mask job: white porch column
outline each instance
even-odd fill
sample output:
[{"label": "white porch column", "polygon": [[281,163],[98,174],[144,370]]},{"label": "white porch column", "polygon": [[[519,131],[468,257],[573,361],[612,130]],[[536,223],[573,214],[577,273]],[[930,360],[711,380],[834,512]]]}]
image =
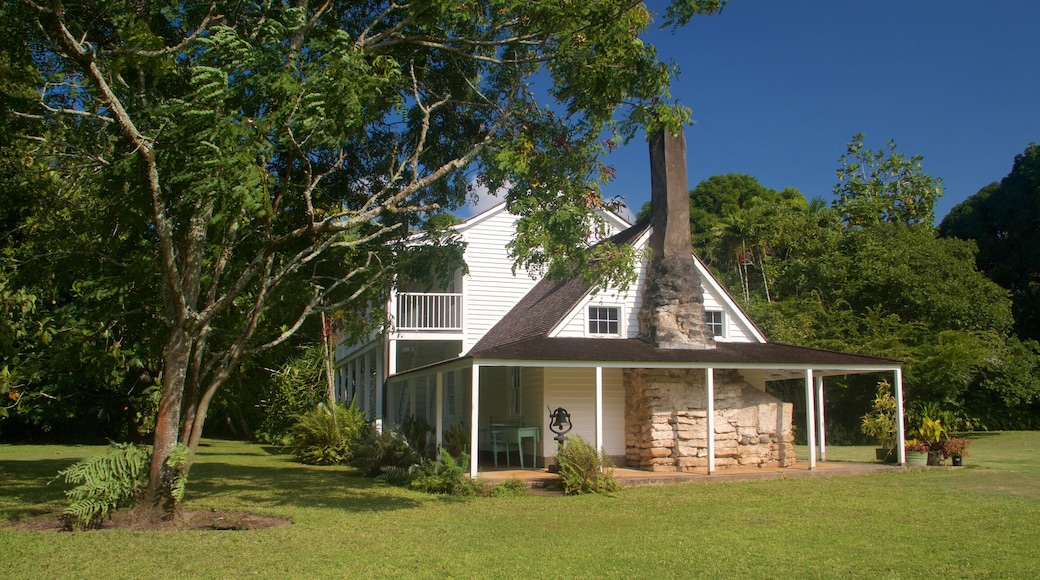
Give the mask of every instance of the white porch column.
[{"label": "white porch column", "polygon": [[906,465],[905,442],[904,411],[903,400],[903,384],[902,369],[898,368],[894,370],[895,379],[895,396],[897,403],[896,415],[897,429],[897,444],[898,462],[902,465]]},{"label": "white porch column", "polygon": [[360,388],[360,373],[359,369],[360,361],[356,356],[352,359],[351,366],[351,398],[357,409],[361,409],[359,392]]},{"label": "white porch column", "polygon": [[819,442],[819,457],[820,461],[826,461],[825,415],[823,376],[816,376],[815,382],[817,413],[817,430]]},{"label": "white porch column", "polygon": [[714,395],[714,368],[706,368],[706,439],[708,464],[707,466],[709,475],[715,473],[715,418]]},{"label": "white porch column", "polygon": [[354,399],[354,365],[353,360],[349,360],[346,366],[346,370],[345,385],[346,393],[345,397],[348,404],[357,402]]},{"label": "white porch column", "polygon": [[359,356],[359,375],[358,390],[359,394],[358,399],[359,403],[359,407],[362,411],[364,416],[370,420],[374,418],[369,416],[367,407],[368,389],[368,354],[365,352]]},{"label": "white porch column", "polygon": [[806,411],[807,441],[809,448],[809,469],[813,471],[816,467],[816,440],[815,417],[813,383],[813,373],[812,369],[806,369],[806,377],[805,381],[806,393]]},{"label": "white porch column", "polygon": [[381,349],[374,352],[376,367],[374,378],[375,394],[374,392],[375,404],[375,409],[374,413],[377,419],[384,419],[383,398],[384,386],[387,375],[384,370],[384,353]]},{"label": "white porch column", "polygon": [[480,365],[473,364],[471,370],[471,431],[470,435],[471,447],[471,453],[470,476],[475,479],[478,474],[479,440],[479,375]]},{"label": "white porch column", "polygon": [[393,339],[388,339],[387,344],[387,367],[388,375],[396,374],[398,370],[397,353],[397,340]]},{"label": "white porch column", "polygon": [[443,372],[437,372],[435,379],[435,426],[437,453],[440,454],[440,449],[443,444]]},{"label": "white porch column", "polygon": [[595,367],[595,421],[596,425],[595,432],[595,445],[598,452],[603,452],[603,371],[602,367]]}]

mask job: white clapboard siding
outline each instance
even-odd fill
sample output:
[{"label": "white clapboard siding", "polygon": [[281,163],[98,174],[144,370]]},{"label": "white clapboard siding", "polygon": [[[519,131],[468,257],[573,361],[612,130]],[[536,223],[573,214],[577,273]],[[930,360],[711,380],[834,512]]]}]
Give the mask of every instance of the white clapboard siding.
[{"label": "white clapboard siding", "polygon": [[[636,338],[639,332],[638,315],[642,302],[642,291],[647,269],[647,262],[640,262],[637,266],[637,280],[628,287],[626,292],[606,291],[589,295],[567,315],[561,324],[549,334],[553,337],[583,337],[590,336],[587,331],[587,314],[589,306],[596,305],[621,307],[623,323],[620,335],[627,338]],[[700,262],[694,259],[701,276],[705,310],[723,311],[726,328],[725,336],[715,339],[721,342],[758,342],[760,335],[754,329],[746,316],[727,295],[721,285]],[[642,249],[648,240],[648,235],[644,235],[636,244],[636,249]],[[596,336],[602,338],[609,338],[601,335]]]},{"label": "white clapboard siding", "polygon": [[500,206],[462,229],[460,233],[466,243],[465,259],[469,272],[463,279],[463,293],[465,340],[463,351],[467,351],[505,315],[538,282],[521,269],[513,276],[512,263],[505,246],[512,240],[515,218]]},{"label": "white clapboard siding", "polygon": [[[570,434],[579,435],[591,444],[595,443],[596,424],[595,399],[595,369],[551,367],[544,369],[544,404],[549,408],[564,407],[570,414],[574,427]],[[625,454],[624,419],[624,390],[621,369],[603,369],[603,427],[604,449],[609,456],[621,456]],[[545,456],[555,455],[555,442],[546,417],[543,421]]]},{"label": "white clapboard siding", "polygon": [[[514,276],[512,269],[513,263],[506,249],[514,234],[516,217],[508,213],[503,204],[460,226],[459,232],[467,244],[465,258],[469,271],[463,282],[465,329],[466,343],[463,347],[465,353],[528,293],[538,281],[521,267]],[[606,220],[612,236],[628,226],[617,217]]]}]

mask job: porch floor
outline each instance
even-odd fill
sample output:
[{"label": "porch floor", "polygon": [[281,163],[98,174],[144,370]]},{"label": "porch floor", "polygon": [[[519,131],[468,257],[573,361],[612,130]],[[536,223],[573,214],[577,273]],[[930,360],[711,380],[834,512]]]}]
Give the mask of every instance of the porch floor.
[{"label": "porch floor", "polygon": [[[615,477],[624,487],[695,482],[703,483],[733,481],[743,481],[805,477],[853,476],[907,470],[904,466],[870,463],[827,461],[817,462],[815,470],[809,471],[808,462],[800,461],[794,467],[779,468],[729,468],[718,470],[710,476],[705,469],[694,472],[653,472],[625,467],[614,467]],[[515,467],[496,467],[481,463],[478,476],[494,484],[514,477],[527,482],[530,487],[540,488],[559,478],[556,474],[549,473],[546,468],[532,469],[520,469]]]}]

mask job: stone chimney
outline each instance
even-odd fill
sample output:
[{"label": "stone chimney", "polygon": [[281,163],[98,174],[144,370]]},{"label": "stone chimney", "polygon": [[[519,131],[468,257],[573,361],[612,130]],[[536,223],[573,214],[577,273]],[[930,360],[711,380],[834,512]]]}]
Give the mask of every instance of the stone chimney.
[{"label": "stone chimney", "polygon": [[678,349],[709,349],[715,346],[714,339],[705,322],[701,281],[693,261],[689,216],[689,193],[686,174],[686,155],[684,134],[674,136],[666,130],[660,130],[650,138],[652,236],[650,240],[652,255],[644,285],[642,306],[639,315],[640,337],[657,348]]}]

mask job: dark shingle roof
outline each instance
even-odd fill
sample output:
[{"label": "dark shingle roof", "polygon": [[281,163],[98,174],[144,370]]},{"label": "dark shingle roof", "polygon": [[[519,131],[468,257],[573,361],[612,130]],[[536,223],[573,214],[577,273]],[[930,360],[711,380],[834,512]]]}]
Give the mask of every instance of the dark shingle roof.
[{"label": "dark shingle roof", "polygon": [[689,349],[660,349],[638,339],[550,338],[542,336],[489,347],[476,346],[465,356],[480,359],[607,362],[658,363],[703,363],[784,365],[895,366],[900,361],[776,343],[740,343],[718,342],[714,349],[693,350]]}]

